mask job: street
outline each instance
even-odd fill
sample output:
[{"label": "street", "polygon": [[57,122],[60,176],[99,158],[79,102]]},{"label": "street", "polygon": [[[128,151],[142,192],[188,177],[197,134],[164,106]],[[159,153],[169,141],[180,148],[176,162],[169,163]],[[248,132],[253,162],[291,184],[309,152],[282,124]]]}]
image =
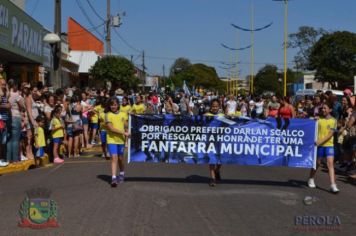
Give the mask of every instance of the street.
[{"label": "street", "polygon": [[[350,184],[345,177],[338,175],[337,182],[341,191],[338,195],[328,193],[329,185],[327,173],[320,171],[316,180],[319,189],[310,189],[306,187],[307,169],[273,167],[223,166],[221,183],[212,188],[208,186],[208,167],[204,165],[166,164],[158,164],[136,163],[127,165],[125,183],[115,188],[110,188],[110,162],[96,157],[84,158],[67,160],[64,164],[46,168],[41,168],[19,173],[0,176],[0,215],[2,220],[0,221],[1,235],[305,235],[313,232],[324,235],[354,235],[356,227],[355,211],[356,207],[353,201],[356,194],[355,184]],[[38,230],[17,227],[20,220],[18,211],[27,191],[37,187],[43,187],[52,191],[50,198],[58,203],[58,221],[61,227]],[[331,229],[321,225],[296,225],[296,217],[304,216],[337,217],[340,223]],[[303,201],[306,196],[314,197],[312,205],[306,205]]]}]

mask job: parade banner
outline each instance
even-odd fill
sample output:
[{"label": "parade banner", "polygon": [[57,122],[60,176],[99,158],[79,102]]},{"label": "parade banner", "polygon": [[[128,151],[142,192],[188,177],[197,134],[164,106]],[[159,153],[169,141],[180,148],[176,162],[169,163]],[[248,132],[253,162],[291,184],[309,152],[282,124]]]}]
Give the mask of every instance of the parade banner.
[{"label": "parade banner", "polygon": [[315,167],[316,159],[316,121],[308,119],[291,119],[269,118],[265,120],[246,118],[235,118],[223,116],[185,116],[163,115],[131,115],[130,120],[130,126],[131,138],[129,144],[128,162],[155,162],[201,164],[229,164],[271,166],[281,166],[311,168]]}]

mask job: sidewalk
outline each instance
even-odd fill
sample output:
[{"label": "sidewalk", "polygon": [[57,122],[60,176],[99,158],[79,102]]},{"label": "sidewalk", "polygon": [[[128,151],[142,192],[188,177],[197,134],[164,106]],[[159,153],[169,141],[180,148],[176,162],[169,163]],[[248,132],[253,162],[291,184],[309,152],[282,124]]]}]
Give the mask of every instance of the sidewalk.
[{"label": "sidewalk", "polygon": [[[0,167],[0,175],[18,172],[24,171],[35,168],[35,164],[34,160],[25,160],[27,161],[22,161],[15,164],[12,163],[5,167]],[[82,154],[81,157],[90,158],[94,157],[96,155],[100,155],[98,154],[102,151],[100,146],[95,146],[90,149],[91,150],[85,149],[84,149]],[[48,157],[46,154],[45,156],[41,161],[40,167],[49,167],[53,166],[53,164],[49,162]],[[65,158],[65,162],[71,159]]]}]

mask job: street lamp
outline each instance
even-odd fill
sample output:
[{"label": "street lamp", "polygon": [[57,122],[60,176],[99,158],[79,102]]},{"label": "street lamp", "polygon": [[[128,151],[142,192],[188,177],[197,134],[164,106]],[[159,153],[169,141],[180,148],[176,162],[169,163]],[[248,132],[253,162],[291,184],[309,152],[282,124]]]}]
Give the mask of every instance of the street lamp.
[{"label": "street lamp", "polygon": [[57,34],[53,33],[49,33],[44,36],[43,41],[47,43],[51,46],[51,50],[53,59],[54,81],[54,87],[56,87],[60,88],[61,86],[61,55],[60,46],[58,46],[61,42],[61,40],[59,36]]}]

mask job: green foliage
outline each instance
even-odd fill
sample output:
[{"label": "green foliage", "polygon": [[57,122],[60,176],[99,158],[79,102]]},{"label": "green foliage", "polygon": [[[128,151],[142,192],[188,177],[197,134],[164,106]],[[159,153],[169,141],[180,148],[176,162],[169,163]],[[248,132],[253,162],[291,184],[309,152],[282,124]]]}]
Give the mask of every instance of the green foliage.
[{"label": "green foliage", "polygon": [[309,59],[309,67],[308,69],[316,71],[315,78],[321,82],[329,82],[333,88],[336,88],[336,81],[341,88],[353,83],[353,78],[356,73],[356,34],[354,33],[344,31],[342,32],[336,32],[324,35],[313,47]]},{"label": "green foliage", "polygon": [[[283,95],[284,81],[284,73],[283,71],[279,72],[277,66],[273,65],[267,65],[262,68],[259,71],[256,75],[254,79],[254,87],[255,95],[257,94],[261,94],[265,92],[274,92],[277,96],[281,96]],[[298,78],[302,75],[299,73],[297,73],[290,69],[287,69],[287,84],[294,83],[298,83]]]},{"label": "green foliage", "polygon": [[136,88],[139,82],[138,79],[134,77],[135,72],[134,65],[130,61],[123,57],[115,56],[105,56],[96,62],[89,72],[90,76],[96,80],[100,81],[104,80],[107,81],[111,81],[114,87],[119,87],[125,89]]},{"label": "green foliage", "polygon": [[216,72],[215,68],[208,66],[204,64],[193,64],[188,67],[184,70],[171,77],[172,80],[175,86],[182,87],[184,79],[185,80],[189,88],[195,87],[196,88],[200,88],[207,89],[213,91],[217,91],[222,92],[226,90],[226,85],[219,78]]},{"label": "green foliage", "polygon": [[191,61],[190,63],[189,59],[183,58],[177,58],[171,67],[170,70],[170,76],[173,77],[180,73],[186,71],[191,65]]},{"label": "green foliage", "polygon": [[267,91],[274,92],[278,95],[281,95],[283,92],[283,76],[282,76],[278,73],[278,69],[277,66],[273,65],[267,65],[265,66],[259,70],[254,79],[254,93],[257,94],[262,94],[262,93]]},{"label": "green foliage", "polygon": [[289,33],[289,38],[288,47],[290,48],[294,48],[299,50],[294,58],[295,63],[297,68],[303,70],[307,70],[308,66],[308,59],[311,52],[311,49],[313,46],[318,40],[322,35],[326,34],[326,31],[321,28],[317,29],[312,28],[314,27],[304,26],[300,26],[298,32],[290,34]]}]

